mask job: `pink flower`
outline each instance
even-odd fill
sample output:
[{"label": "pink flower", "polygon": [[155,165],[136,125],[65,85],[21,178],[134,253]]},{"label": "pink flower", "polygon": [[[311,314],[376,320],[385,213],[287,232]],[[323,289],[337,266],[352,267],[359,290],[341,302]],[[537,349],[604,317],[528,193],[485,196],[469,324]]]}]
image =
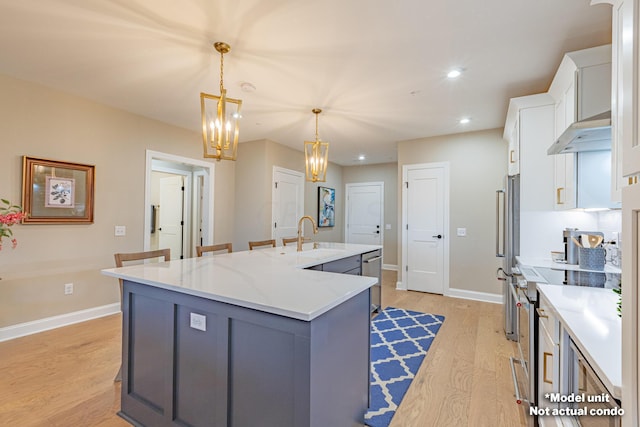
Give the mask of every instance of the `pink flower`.
[{"label": "pink flower", "polygon": [[2,248],[2,239],[6,237],[11,240],[12,248],[17,248],[17,239],[13,237],[13,233],[10,227],[22,221],[26,216],[21,210],[20,206],[14,205],[6,199],[0,199],[0,251]]}]

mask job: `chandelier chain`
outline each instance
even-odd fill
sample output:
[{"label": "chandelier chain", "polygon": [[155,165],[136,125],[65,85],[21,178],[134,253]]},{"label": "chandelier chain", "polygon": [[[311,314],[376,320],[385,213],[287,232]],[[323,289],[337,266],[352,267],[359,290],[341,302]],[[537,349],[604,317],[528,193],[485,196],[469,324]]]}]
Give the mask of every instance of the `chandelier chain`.
[{"label": "chandelier chain", "polygon": [[220,53],[221,56],[220,61],[220,93],[222,94],[224,89],[223,86],[223,71],[224,55],[221,51]]}]

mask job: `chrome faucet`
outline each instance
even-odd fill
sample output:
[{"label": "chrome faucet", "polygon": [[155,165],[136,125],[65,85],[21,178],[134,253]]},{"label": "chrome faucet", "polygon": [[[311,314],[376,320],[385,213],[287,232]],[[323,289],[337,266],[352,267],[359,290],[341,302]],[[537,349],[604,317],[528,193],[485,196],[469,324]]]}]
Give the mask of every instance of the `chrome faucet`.
[{"label": "chrome faucet", "polygon": [[313,233],[316,234],[318,233],[318,229],[314,220],[311,216],[306,215],[302,217],[301,217],[298,223],[297,236],[297,252],[302,251],[302,243],[303,239],[302,234],[302,226],[304,219],[308,219],[311,221],[313,228]]}]

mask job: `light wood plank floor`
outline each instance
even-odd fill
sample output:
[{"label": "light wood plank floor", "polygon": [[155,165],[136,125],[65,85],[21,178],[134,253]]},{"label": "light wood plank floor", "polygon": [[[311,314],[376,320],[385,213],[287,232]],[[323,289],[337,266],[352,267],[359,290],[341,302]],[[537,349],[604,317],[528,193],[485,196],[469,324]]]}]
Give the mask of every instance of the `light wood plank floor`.
[{"label": "light wood plank floor", "polygon": [[[383,305],[443,315],[446,319],[392,422],[391,427],[464,426],[525,426],[514,401],[508,357],[515,351],[513,344],[505,339],[502,331],[501,306],[428,294],[395,290],[396,272],[383,271]],[[121,322],[119,314],[0,343],[0,426],[34,427],[39,426],[88,426],[117,427],[130,425],[118,417],[120,384],[112,382],[119,366]]]}]

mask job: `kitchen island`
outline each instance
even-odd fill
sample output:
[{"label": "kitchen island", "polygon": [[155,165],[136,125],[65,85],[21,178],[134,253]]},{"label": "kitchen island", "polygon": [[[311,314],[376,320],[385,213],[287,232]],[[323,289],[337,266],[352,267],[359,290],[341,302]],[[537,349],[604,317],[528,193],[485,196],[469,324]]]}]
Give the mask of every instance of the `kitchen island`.
[{"label": "kitchen island", "polygon": [[372,245],[322,244],[316,249],[305,243],[303,252],[296,252],[294,247],[275,248],[102,270],[106,274],[123,279],[123,350],[121,416],[136,425],[245,426],[361,426],[368,402],[370,287],[377,282],[375,278],[310,270],[306,268],[345,259],[380,248]]}]

